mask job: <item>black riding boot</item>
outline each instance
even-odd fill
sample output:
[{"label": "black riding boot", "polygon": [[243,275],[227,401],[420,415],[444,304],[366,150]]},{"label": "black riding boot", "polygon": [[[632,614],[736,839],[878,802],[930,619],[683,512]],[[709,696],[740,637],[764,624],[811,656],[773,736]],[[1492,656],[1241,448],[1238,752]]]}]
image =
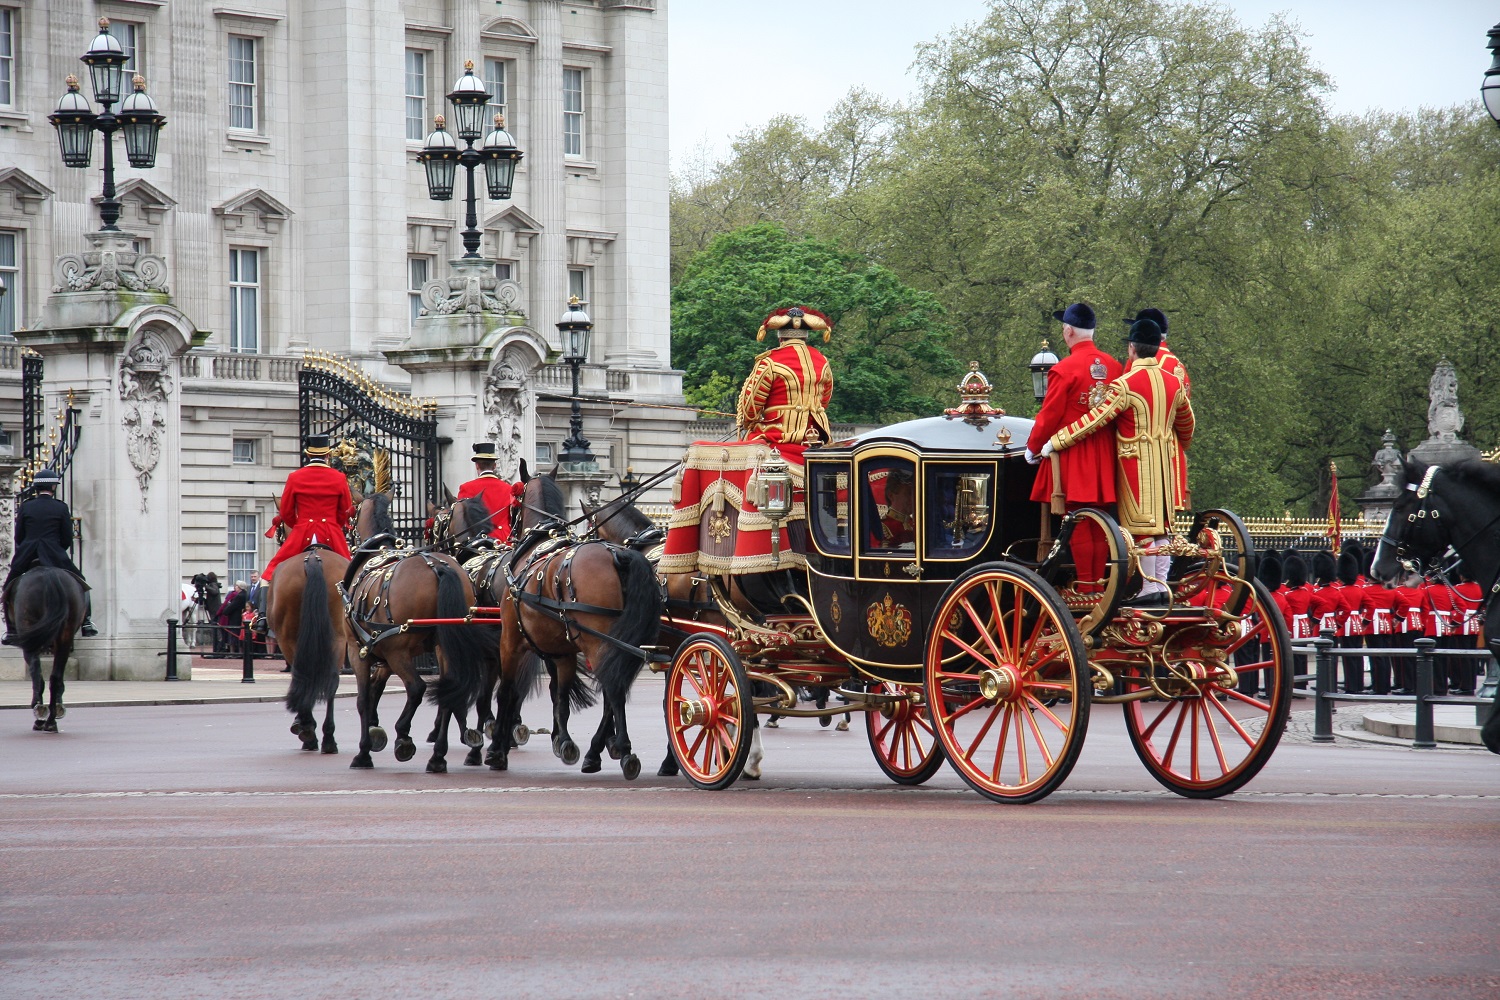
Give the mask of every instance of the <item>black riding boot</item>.
[{"label": "black riding boot", "polygon": [[91,595],[86,590],[85,595],[85,616],[80,627],[80,634],[84,637],[97,637],[98,631],[91,620]]},{"label": "black riding boot", "polygon": [[0,610],[3,610],[3,615],[6,635],[0,641],[0,645],[16,645],[16,630],[12,616],[12,606],[9,580],[7,580],[3,593],[0,597]]}]

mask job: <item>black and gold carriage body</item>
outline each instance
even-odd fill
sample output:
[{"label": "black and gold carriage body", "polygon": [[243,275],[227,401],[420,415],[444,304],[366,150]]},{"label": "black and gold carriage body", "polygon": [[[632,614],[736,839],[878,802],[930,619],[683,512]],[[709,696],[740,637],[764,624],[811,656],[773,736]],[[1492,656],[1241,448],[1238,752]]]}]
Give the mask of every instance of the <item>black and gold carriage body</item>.
[{"label": "black and gold carriage body", "polygon": [[[1013,544],[1037,534],[1037,506],[1029,500],[1037,470],[1023,459],[1032,420],[1002,415],[973,417],[951,416],[911,419],[806,453],[807,559],[812,610],[829,644],[862,673],[895,683],[920,683],[928,628],[932,615],[950,583],[973,565],[1002,558]],[[910,510],[900,509],[901,487],[910,482]]]}]

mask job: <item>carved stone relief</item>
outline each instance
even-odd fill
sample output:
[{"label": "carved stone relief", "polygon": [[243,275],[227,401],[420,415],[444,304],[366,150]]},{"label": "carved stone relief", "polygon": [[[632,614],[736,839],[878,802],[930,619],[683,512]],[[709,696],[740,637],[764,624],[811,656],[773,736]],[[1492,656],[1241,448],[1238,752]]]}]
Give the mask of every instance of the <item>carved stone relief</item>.
[{"label": "carved stone relief", "polygon": [[497,471],[504,480],[513,481],[518,474],[520,461],[524,453],[524,430],[533,408],[533,395],[527,385],[527,364],[523,352],[513,348],[506,351],[485,376],[483,400],[486,438],[495,442],[498,454]]},{"label": "carved stone relief", "polygon": [[168,292],[164,257],[134,251],[128,238],[91,234],[89,238],[96,248],[80,254],[60,254],[54,265],[54,293],[94,290],[115,291],[123,287],[130,290]]},{"label": "carved stone relief", "polygon": [[147,513],[150,481],[161,459],[162,439],[166,425],[167,402],[172,390],[171,353],[154,338],[147,334],[125,352],[121,360],[119,379],[119,395],[123,405],[122,422],[127,434],[127,456],[135,470],[141,494],[141,511]]}]

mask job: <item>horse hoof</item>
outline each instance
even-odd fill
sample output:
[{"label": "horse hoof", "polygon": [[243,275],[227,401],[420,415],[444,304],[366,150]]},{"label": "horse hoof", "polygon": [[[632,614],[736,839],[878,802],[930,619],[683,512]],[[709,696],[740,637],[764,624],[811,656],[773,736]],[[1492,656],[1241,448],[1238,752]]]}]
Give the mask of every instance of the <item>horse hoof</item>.
[{"label": "horse hoof", "polygon": [[54,719],[61,720],[66,716],[67,712],[66,707],[59,703],[56,708]]},{"label": "horse hoof", "polygon": [[592,756],[584,758],[581,768],[581,772],[586,774],[597,773],[602,769],[602,763],[601,758]]},{"label": "horse hoof", "polygon": [[848,720],[841,720],[835,728],[839,732],[846,732],[850,729],[850,724]]},{"label": "horse hoof", "polygon": [[622,772],[625,779],[629,781],[634,781],[639,776],[641,769],[641,765],[638,757],[633,754],[627,754],[622,758],[621,763]]},{"label": "horse hoof", "polygon": [[427,763],[426,768],[427,773],[440,774],[447,773],[448,769],[446,760],[442,759],[434,758]]},{"label": "horse hoof", "polygon": [[620,760],[623,755],[620,747],[616,744],[614,740],[607,741],[606,748],[612,760]]},{"label": "horse hoof", "polygon": [[464,766],[474,767],[480,765],[482,761],[482,751],[478,748],[472,748],[463,761]]},{"label": "horse hoof", "polygon": [[289,732],[300,739],[305,740],[307,735],[306,730],[306,725],[300,722],[294,722],[290,727]]},{"label": "horse hoof", "polygon": [[531,734],[531,730],[524,724],[517,724],[512,731],[512,748],[517,748],[526,745],[529,741]]},{"label": "horse hoof", "polygon": [[388,741],[388,736],[385,730],[380,727],[371,727],[368,732],[371,752],[381,752],[386,748]]},{"label": "horse hoof", "polygon": [[753,774],[747,769],[742,772],[742,777],[747,780],[757,781],[761,779],[761,774],[757,771]]},{"label": "horse hoof", "polygon": [[831,717],[825,716],[821,716],[819,719],[819,724],[821,728],[826,728],[830,725],[832,721]]},{"label": "horse hoof", "polygon": [[45,720],[38,718],[33,725],[33,731],[41,732],[45,730]]},{"label": "horse hoof", "polygon": [[301,750],[305,752],[319,750],[319,745],[316,739],[304,739],[301,746]]},{"label": "horse hoof", "polygon": [[479,731],[466,728],[462,734],[461,741],[465,746],[476,749],[482,746],[484,742],[484,738]]},{"label": "horse hoof", "polygon": [[675,757],[670,755],[663,760],[657,771],[657,776],[664,777],[677,777],[680,773],[680,769]]},{"label": "horse hoof", "polygon": [[766,728],[774,729],[779,728],[779,721],[773,718],[766,723]]},{"label": "horse hoof", "polygon": [[339,753],[337,743],[332,739],[325,739],[321,746],[321,753],[329,755]]},{"label": "horse hoof", "polygon": [[367,754],[357,754],[351,761],[350,767],[353,769],[373,769],[373,764],[371,757]]},{"label": "horse hoof", "polygon": [[[577,745],[570,741],[563,745],[560,755],[562,762],[567,766],[571,767],[579,761],[580,755],[580,751]],[[596,763],[594,770],[599,769]]]},{"label": "horse hoof", "polygon": [[485,722],[483,728],[483,732],[486,739],[493,739],[495,723],[495,719],[490,719]]},{"label": "horse hoof", "polygon": [[497,771],[504,771],[508,770],[508,758],[504,757],[495,757],[488,762],[489,769]]},{"label": "horse hoof", "polygon": [[395,759],[399,762],[406,762],[410,760],[415,756],[416,750],[416,746],[413,740],[408,737],[398,737],[395,746],[394,753]]},{"label": "horse hoof", "polygon": [[55,733],[60,732],[56,720],[50,719],[43,723],[43,732]]},{"label": "horse hoof", "polygon": [[38,702],[32,706],[33,712],[36,719],[43,720],[48,716],[48,708],[42,703]]}]

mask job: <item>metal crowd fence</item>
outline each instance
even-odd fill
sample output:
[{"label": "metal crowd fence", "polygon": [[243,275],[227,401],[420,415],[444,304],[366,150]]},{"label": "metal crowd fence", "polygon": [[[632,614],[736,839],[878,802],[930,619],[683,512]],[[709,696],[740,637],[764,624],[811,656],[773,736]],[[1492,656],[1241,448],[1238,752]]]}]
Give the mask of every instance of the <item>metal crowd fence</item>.
[{"label": "metal crowd fence", "polygon": [[185,638],[189,629],[196,635],[200,629],[220,629],[237,638],[240,649],[238,653],[204,654],[199,655],[229,658],[238,655],[242,669],[242,683],[255,683],[254,664],[256,660],[282,660],[282,655],[265,652],[255,652],[257,641],[264,646],[265,638],[257,639],[247,625],[239,630],[220,625],[208,625],[192,622],[181,622],[173,617],[166,621],[166,650],[162,654],[166,659],[165,682],[179,682],[179,656],[186,655],[190,657],[196,655],[191,650],[184,652],[179,641],[179,636]]},{"label": "metal crowd fence", "polygon": [[[1292,645],[1293,654],[1310,657],[1314,664],[1314,673],[1293,675],[1294,685],[1312,682],[1314,703],[1314,743],[1333,743],[1333,713],[1336,702],[1364,702],[1410,704],[1415,706],[1414,734],[1411,746],[1415,749],[1431,749],[1437,746],[1434,736],[1433,707],[1439,705],[1466,705],[1476,707],[1476,722],[1483,724],[1495,699],[1481,695],[1458,695],[1436,694],[1433,689],[1436,640],[1426,637],[1416,639],[1412,648],[1339,647],[1334,644],[1334,632],[1325,630],[1308,645]],[[1336,690],[1336,661],[1347,657],[1366,658],[1414,659],[1411,695],[1347,693]],[[1440,656],[1458,658],[1491,658],[1490,650],[1442,648]]]}]

